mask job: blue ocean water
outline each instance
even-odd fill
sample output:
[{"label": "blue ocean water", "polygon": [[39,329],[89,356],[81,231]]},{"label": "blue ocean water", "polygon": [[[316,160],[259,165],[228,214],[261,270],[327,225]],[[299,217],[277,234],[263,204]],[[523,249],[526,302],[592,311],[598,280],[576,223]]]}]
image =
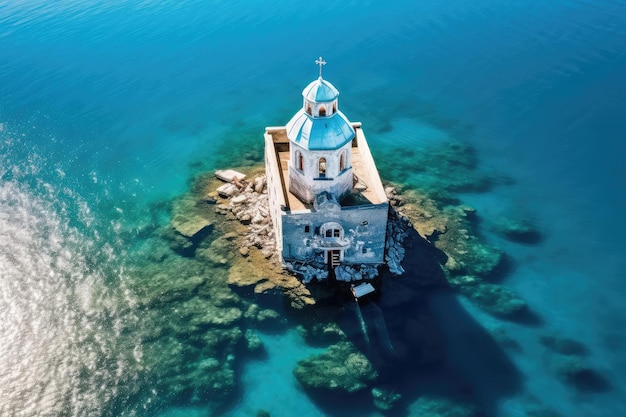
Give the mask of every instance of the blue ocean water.
[{"label": "blue ocean water", "polygon": [[[413,150],[451,138],[463,139],[476,149],[481,168],[504,174],[512,180],[487,192],[458,194],[486,220],[510,213],[533,219],[545,237],[537,246],[506,241],[485,229],[484,236],[506,252],[514,265],[504,283],[526,299],[542,324],[511,323],[489,317],[461,298],[461,307],[486,330],[505,329],[521,348],[506,353],[524,380],[515,393],[492,394],[495,371],[481,368],[480,345],[465,345],[463,323],[452,322],[447,297],[433,298],[432,307],[453,347],[450,353],[452,370],[469,383],[492,415],[526,416],[529,404],[543,404],[566,416],[625,416],[626,364],[621,354],[626,342],[623,331],[626,321],[624,271],[626,193],[623,155],[626,135],[626,4],[623,0],[477,1],[318,2],[286,1],[37,1],[0,3],[0,351],[0,410],[2,415],[207,415],[207,410],[179,404],[151,406],[156,398],[136,393],[151,386],[140,365],[147,329],[139,314],[130,269],[136,236],[147,215],[156,223],[168,217],[162,202],[186,191],[194,174],[219,167],[228,151],[243,158],[267,125],[283,125],[301,104],[300,90],[318,74],[313,60],[321,54],[328,62],[323,74],[341,91],[341,109],[350,119],[362,121],[373,150]],[[263,335],[269,357],[243,364],[241,396],[223,415],[255,415],[257,408],[268,409],[272,416],[379,415],[376,411],[325,406],[305,394],[283,369],[315,351],[289,332]],[[590,352],[588,360],[611,384],[604,392],[579,392],[561,383],[550,369],[550,358],[538,337],[551,331],[582,341]],[[418,168],[406,172],[407,182],[419,181]],[[261,398],[279,398],[272,405]],[[260,373],[269,383],[259,384]]]}]

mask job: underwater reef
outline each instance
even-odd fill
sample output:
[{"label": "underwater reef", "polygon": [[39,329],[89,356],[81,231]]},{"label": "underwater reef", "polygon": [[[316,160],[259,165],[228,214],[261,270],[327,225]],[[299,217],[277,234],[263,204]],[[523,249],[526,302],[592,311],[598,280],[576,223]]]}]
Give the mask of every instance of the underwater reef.
[{"label": "underwater reef", "polygon": [[[146,324],[142,351],[138,352],[147,380],[155,381],[144,394],[146,403],[197,404],[207,406],[217,414],[235,401],[240,390],[239,373],[245,359],[265,354],[259,331],[283,331],[295,325],[306,342],[325,351],[299,361],[292,372],[300,385],[314,397],[326,392],[341,398],[366,398],[372,408],[384,411],[406,409],[413,415],[466,416],[480,415],[475,405],[457,404],[453,398],[422,396],[418,398],[390,382],[389,375],[403,375],[400,379],[409,379],[443,362],[445,341],[422,298],[431,289],[446,288],[460,293],[485,311],[498,317],[513,318],[528,308],[525,302],[500,283],[505,256],[501,250],[486,243],[480,234],[478,213],[451,197],[454,190],[464,189],[483,190],[487,183],[484,177],[468,175],[476,166],[475,156],[466,146],[446,146],[434,152],[445,167],[425,174],[440,180],[426,184],[437,190],[388,183],[385,189],[390,202],[390,220],[388,228],[387,265],[380,268],[378,279],[382,295],[378,303],[357,312],[348,293],[338,296],[337,289],[325,284],[305,285],[297,275],[284,270],[277,257],[268,210],[263,166],[253,164],[255,157],[238,169],[250,179],[238,185],[220,183],[211,173],[200,173],[191,181],[189,192],[156,209],[167,213],[153,214],[151,219],[168,219],[158,225],[143,225],[134,271],[136,285],[128,290],[137,294],[138,308]],[[571,365],[560,373],[572,380],[583,372]],[[456,179],[441,179],[446,169],[448,178],[456,167],[461,167]],[[376,330],[366,329],[364,319]],[[446,187],[439,181],[450,181]],[[354,319],[362,314],[361,322]]]}]

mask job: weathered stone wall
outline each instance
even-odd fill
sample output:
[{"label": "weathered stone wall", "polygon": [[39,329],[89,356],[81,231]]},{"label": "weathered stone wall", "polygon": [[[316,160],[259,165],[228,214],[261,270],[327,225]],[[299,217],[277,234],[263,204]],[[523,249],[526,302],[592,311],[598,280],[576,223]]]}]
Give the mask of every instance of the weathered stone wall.
[{"label": "weathered stone wall", "polygon": [[323,180],[317,179],[308,179],[302,175],[295,169],[289,165],[289,178],[290,176],[289,191],[293,194],[299,196],[303,200],[309,203],[313,201],[316,195],[324,191],[330,192],[335,195],[340,199],[351,190],[353,181],[352,168],[345,170],[335,177]]},{"label": "weathered stone wall", "polygon": [[276,248],[278,253],[282,253],[283,234],[282,225],[282,216],[284,213],[281,208],[286,207],[285,196],[281,186],[282,182],[281,173],[271,133],[268,128],[264,134],[265,144],[265,161],[266,177],[268,192],[270,217],[273,225],[274,235],[276,238]]},{"label": "weathered stone wall", "polygon": [[350,240],[351,244],[344,252],[343,263],[364,264],[379,264],[384,262],[385,239],[387,227],[388,203],[350,207],[345,207],[338,211],[325,210],[316,212],[298,213],[283,213],[283,246],[282,255],[285,260],[311,261],[315,255],[314,249],[307,245],[319,231],[320,226],[324,223],[333,221],[341,224],[344,229],[344,237]]}]

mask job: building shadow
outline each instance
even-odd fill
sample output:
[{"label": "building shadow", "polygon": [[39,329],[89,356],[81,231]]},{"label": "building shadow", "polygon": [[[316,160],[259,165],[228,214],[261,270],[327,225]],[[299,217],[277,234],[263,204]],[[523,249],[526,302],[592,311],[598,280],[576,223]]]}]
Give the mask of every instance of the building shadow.
[{"label": "building shadow", "polygon": [[[377,385],[402,395],[402,399],[386,415],[408,417],[411,404],[421,397],[444,397],[460,403],[473,403],[487,416],[497,416],[497,403],[522,391],[522,376],[504,350],[489,332],[481,326],[461,304],[456,293],[449,286],[441,267],[447,256],[415,232],[407,246],[407,252],[403,266],[406,272],[399,278],[383,272],[378,288],[379,296],[370,302],[359,305],[348,298],[343,298],[343,306],[337,309],[335,319],[354,344],[368,357],[379,373]],[[329,415],[340,415],[346,405],[340,400],[329,402],[327,397],[320,405]]]}]

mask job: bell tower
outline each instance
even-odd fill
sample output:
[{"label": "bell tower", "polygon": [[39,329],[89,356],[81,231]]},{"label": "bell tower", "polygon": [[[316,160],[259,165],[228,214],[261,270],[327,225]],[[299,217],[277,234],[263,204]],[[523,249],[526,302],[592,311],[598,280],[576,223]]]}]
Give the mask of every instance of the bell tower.
[{"label": "bell tower", "polygon": [[323,79],[322,70],[326,62],[320,56],[315,62],[319,67],[319,77],[308,85],[302,92],[303,106],[285,126],[290,143],[289,178],[289,191],[306,203],[312,203],[317,195],[324,192],[334,195],[337,200],[341,200],[352,189],[353,179],[350,150],[355,132],[348,119],[338,108],[338,90],[329,82]]}]

